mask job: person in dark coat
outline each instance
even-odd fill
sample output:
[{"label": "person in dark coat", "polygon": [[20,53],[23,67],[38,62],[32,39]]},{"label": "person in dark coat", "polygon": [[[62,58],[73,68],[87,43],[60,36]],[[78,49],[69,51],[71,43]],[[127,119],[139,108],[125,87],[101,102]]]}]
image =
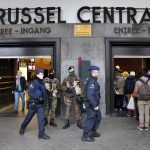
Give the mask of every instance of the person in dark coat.
[{"label": "person in dark coat", "polygon": [[[128,100],[129,102],[132,95],[133,96],[132,94],[133,94],[135,86],[136,81],[135,72],[133,71],[131,71],[129,76],[126,78],[125,82],[124,91],[126,96],[127,94]],[[132,110],[128,109],[128,113],[127,116],[129,117],[133,117],[134,115],[134,110]],[[136,100],[137,102],[136,98],[132,97],[134,98],[135,105],[136,103],[137,105]]]},{"label": "person in dark coat", "polygon": [[95,66],[90,66],[89,69],[90,73],[90,77],[86,80],[85,87],[85,104],[87,117],[85,123],[82,139],[82,141],[92,142],[95,141],[94,137],[100,137],[100,133],[97,133],[96,129],[97,130],[100,124],[101,120],[101,114],[99,106],[100,102],[100,97],[101,99],[100,92],[100,87],[97,81],[97,79],[99,75],[99,67]]},{"label": "person in dark coat", "polygon": [[48,96],[46,93],[46,89],[44,84],[43,81],[44,74],[44,70],[40,69],[37,69],[36,72],[37,73],[36,77],[30,85],[28,89],[28,93],[30,98],[28,106],[29,107],[28,112],[28,113],[25,118],[25,119],[21,125],[20,132],[19,130],[20,135],[23,135],[25,130],[27,126],[30,122],[35,114],[36,113],[38,118],[38,122],[39,134],[38,136],[40,140],[41,139],[47,140],[51,138],[45,134],[44,119],[44,101],[47,100]]}]

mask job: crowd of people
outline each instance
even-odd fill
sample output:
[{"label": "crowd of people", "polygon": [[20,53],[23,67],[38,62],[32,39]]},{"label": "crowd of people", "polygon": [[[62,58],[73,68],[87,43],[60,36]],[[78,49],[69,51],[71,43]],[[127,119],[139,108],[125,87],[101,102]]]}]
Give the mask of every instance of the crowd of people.
[{"label": "crowd of people", "polygon": [[[66,129],[70,126],[70,122],[72,111],[72,105],[74,105],[77,124],[77,127],[84,130],[83,135],[81,139],[82,141],[91,142],[95,141],[94,137],[100,137],[100,133],[97,132],[97,128],[99,127],[101,120],[101,113],[99,107],[101,95],[100,97],[100,87],[97,81],[99,74],[99,67],[95,66],[89,66],[90,77],[87,78],[87,79],[84,85],[80,78],[75,73],[75,69],[73,65],[68,68],[69,76],[65,77],[62,83],[56,78],[54,70],[51,70],[48,76],[44,78],[44,70],[40,69],[36,69],[36,76],[35,78],[28,87],[29,100],[27,100],[27,104],[28,112],[24,120],[21,125],[19,133],[24,136],[25,130],[35,114],[37,114],[38,122],[38,127],[39,131],[38,138],[47,140],[51,138],[45,132],[45,126],[48,124],[54,127],[57,127],[57,123],[55,121],[55,113],[57,106],[58,101],[63,94],[63,98],[65,106],[66,104],[65,122],[62,129]],[[22,100],[22,113],[25,109],[24,93],[26,89],[26,82],[20,71],[18,71],[14,82],[14,86],[13,91],[15,98],[15,103],[14,112],[17,113],[18,111],[18,101],[20,96]],[[82,123],[81,106],[84,103],[86,110],[86,120],[83,127]]]},{"label": "crowd of people", "polygon": [[114,76],[114,109],[119,115],[119,112],[126,110],[127,110],[127,114],[125,114],[129,117],[136,117],[137,120],[139,120],[137,127],[140,130],[149,130],[149,125],[150,117],[149,112],[150,114],[150,73],[148,69],[146,68],[142,69],[141,73],[140,71],[140,76],[137,76],[134,71],[130,71],[130,73],[129,73],[126,71],[122,72],[119,66],[117,66],[115,67]]}]

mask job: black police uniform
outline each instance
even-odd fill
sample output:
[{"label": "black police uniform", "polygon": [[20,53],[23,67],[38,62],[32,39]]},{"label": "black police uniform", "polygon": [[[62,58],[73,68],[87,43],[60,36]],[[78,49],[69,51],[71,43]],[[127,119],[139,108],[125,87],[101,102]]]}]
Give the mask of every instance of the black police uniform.
[{"label": "black police uniform", "polygon": [[44,121],[44,101],[47,97],[44,84],[43,85],[43,80],[37,77],[36,77],[34,81],[30,85],[28,89],[28,92],[30,99],[28,114],[26,115],[25,119],[21,125],[20,134],[23,135],[24,133],[24,131],[31,120],[35,114],[36,113],[38,118],[38,122],[39,136],[40,139],[50,139],[50,137],[45,134]]},{"label": "black police uniform", "polygon": [[97,78],[92,76],[86,80],[85,87],[85,104],[87,116],[85,123],[84,130],[83,134],[82,141],[94,141],[94,138],[92,137],[99,137],[100,135],[100,134],[96,132],[96,131],[100,124],[101,118],[101,114],[100,110],[96,110],[93,108],[96,108],[100,103],[100,97],[101,99],[100,92],[100,87],[97,81]]}]

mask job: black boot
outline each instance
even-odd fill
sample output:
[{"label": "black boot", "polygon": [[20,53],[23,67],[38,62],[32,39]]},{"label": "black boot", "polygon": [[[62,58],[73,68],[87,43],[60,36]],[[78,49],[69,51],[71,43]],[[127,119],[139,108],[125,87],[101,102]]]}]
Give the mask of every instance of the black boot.
[{"label": "black boot", "polygon": [[94,142],[95,140],[91,135],[91,134],[84,131],[83,134],[83,135],[81,140],[87,142]]},{"label": "black boot", "polygon": [[66,120],[64,126],[63,125],[62,129],[66,129],[66,128],[70,127],[70,123],[69,120]]},{"label": "black boot", "polygon": [[20,128],[19,134],[22,135],[24,135],[24,129]]},{"label": "black boot", "polygon": [[50,138],[50,136],[49,136],[44,133],[43,135],[39,135],[38,138],[40,139],[49,140]]},{"label": "black boot", "polygon": [[45,127],[48,123],[48,119],[46,118],[44,118],[44,125]]},{"label": "black boot", "polygon": [[94,137],[100,137],[102,135],[99,133],[95,130],[94,129],[91,133],[91,136]]},{"label": "black boot", "polygon": [[77,127],[80,127],[78,128],[83,129],[83,127],[81,121],[82,120],[77,120]]},{"label": "black boot", "polygon": [[54,118],[51,118],[50,123],[51,126],[56,127],[57,127],[57,125],[54,120]]}]

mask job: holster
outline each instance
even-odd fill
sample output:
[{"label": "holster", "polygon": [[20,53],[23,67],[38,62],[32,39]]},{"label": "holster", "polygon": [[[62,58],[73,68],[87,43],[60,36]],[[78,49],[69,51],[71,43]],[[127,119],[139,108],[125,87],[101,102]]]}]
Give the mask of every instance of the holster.
[{"label": "holster", "polygon": [[28,100],[26,102],[27,106],[26,104],[27,109],[35,109],[36,107],[36,103],[34,101]]},{"label": "holster", "polygon": [[35,109],[37,105],[44,105],[44,101],[36,100],[28,100],[27,103],[27,108],[30,109]]}]

